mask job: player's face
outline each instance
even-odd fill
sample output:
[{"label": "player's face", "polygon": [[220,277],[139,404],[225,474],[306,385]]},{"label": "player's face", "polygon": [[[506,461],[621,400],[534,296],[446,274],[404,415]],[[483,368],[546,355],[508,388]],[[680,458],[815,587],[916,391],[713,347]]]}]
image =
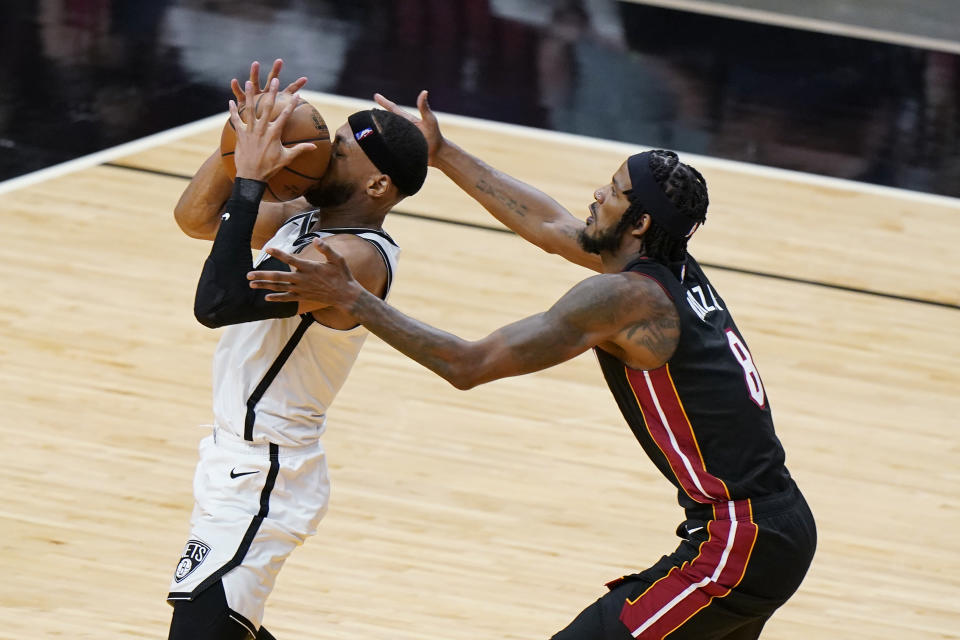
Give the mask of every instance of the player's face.
[{"label": "player's face", "polygon": [[349,124],[344,124],[336,131],[331,150],[331,157],[329,166],[320,183],[321,187],[327,182],[342,184],[349,184],[355,190],[363,187],[371,176],[379,175],[379,172],[355,140]]},{"label": "player's face", "polygon": [[[349,147],[349,143],[352,139],[349,128],[345,125],[336,131],[331,148],[331,156],[327,169],[319,182],[310,191],[310,202],[321,208],[330,208],[340,206],[349,201],[357,190],[358,181],[354,178],[356,161],[350,156],[354,155]],[[356,150],[362,153],[358,146]]]},{"label": "player's face", "polygon": [[630,206],[630,202],[625,192],[630,190],[631,186],[627,165],[625,161],[611,178],[611,182],[594,191],[594,202],[589,205],[590,214],[586,221],[586,227],[580,232],[579,241],[582,248],[590,253],[613,252],[619,247],[622,233],[618,229],[618,225],[623,215]]}]

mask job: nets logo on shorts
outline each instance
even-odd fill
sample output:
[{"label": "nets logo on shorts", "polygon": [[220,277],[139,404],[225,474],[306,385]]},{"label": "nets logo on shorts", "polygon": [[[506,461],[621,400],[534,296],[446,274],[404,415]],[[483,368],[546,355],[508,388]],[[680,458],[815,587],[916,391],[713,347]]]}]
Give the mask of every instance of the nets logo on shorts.
[{"label": "nets logo on shorts", "polygon": [[174,578],[178,584],[191,574],[204,560],[210,550],[209,546],[202,542],[197,540],[189,540],[186,545],[176,568]]}]

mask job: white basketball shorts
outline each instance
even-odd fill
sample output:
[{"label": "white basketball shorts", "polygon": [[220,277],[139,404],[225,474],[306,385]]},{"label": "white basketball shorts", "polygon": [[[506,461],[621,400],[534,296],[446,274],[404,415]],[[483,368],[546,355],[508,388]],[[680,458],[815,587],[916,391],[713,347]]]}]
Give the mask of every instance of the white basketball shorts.
[{"label": "white basketball shorts", "polygon": [[201,440],[194,482],[195,504],[191,519],[191,531],[171,581],[168,601],[191,600],[216,581],[222,581],[228,605],[236,620],[255,633],[262,623],[265,602],[273,587],[279,570],[292,550],[314,534],[327,508],[330,490],[325,454],[320,442],[300,447],[279,447],[273,444],[251,444],[221,429]]}]

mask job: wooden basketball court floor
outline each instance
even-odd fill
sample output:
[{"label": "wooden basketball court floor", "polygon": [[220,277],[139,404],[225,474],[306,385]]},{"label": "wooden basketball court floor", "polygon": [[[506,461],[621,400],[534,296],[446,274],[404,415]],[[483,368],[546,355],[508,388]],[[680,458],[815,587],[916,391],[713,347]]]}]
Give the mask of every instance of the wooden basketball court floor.
[{"label": "wooden basketball court floor", "polygon": [[[190,313],[194,287],[208,244],[181,235],[170,212],[187,179],[217,143],[221,117],[1,187],[0,426],[4,457],[0,514],[0,638],[165,638],[170,611],[163,598],[187,534],[196,446],[210,420],[210,360],[218,334],[197,324]],[[712,203],[707,224],[690,245],[737,316],[762,372],[791,470],[816,513],[820,539],[818,555],[800,591],[769,623],[764,637],[782,640],[960,638],[960,468],[957,432],[960,425],[960,202],[687,156],[708,178]],[[268,606],[265,623],[279,638],[546,639],[603,592],[603,582],[647,566],[675,546],[674,527],[683,518],[670,485],[655,472],[618,413],[591,353],[548,371],[460,392],[371,337],[331,412],[325,439],[333,480],[332,506],[317,535],[289,559]],[[472,339],[547,306],[588,272],[539,251],[503,229],[433,169],[426,188],[388,219],[387,229],[405,247],[392,304],[428,322]],[[583,217],[593,189],[606,181],[632,147],[444,116],[446,135],[503,170],[535,184]],[[366,103],[308,94],[334,127]]]}]

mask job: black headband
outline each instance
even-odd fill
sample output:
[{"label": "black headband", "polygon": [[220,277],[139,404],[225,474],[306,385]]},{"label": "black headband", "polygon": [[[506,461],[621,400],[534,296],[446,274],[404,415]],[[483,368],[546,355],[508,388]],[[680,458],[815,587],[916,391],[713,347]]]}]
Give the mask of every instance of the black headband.
[{"label": "black headband", "polygon": [[701,222],[679,211],[665,194],[662,188],[656,181],[650,167],[650,157],[652,153],[648,151],[630,156],[627,161],[631,187],[627,194],[630,201],[639,201],[645,210],[658,224],[666,229],[669,234],[677,238],[689,238],[696,230]]},{"label": "black headband", "polygon": [[378,131],[372,116],[372,109],[355,113],[348,117],[348,123],[352,131],[354,138],[361,148],[377,169],[389,176],[398,189],[406,195],[413,195],[419,190],[423,183],[423,177],[410,170],[409,164],[392,150],[385,139]]}]

